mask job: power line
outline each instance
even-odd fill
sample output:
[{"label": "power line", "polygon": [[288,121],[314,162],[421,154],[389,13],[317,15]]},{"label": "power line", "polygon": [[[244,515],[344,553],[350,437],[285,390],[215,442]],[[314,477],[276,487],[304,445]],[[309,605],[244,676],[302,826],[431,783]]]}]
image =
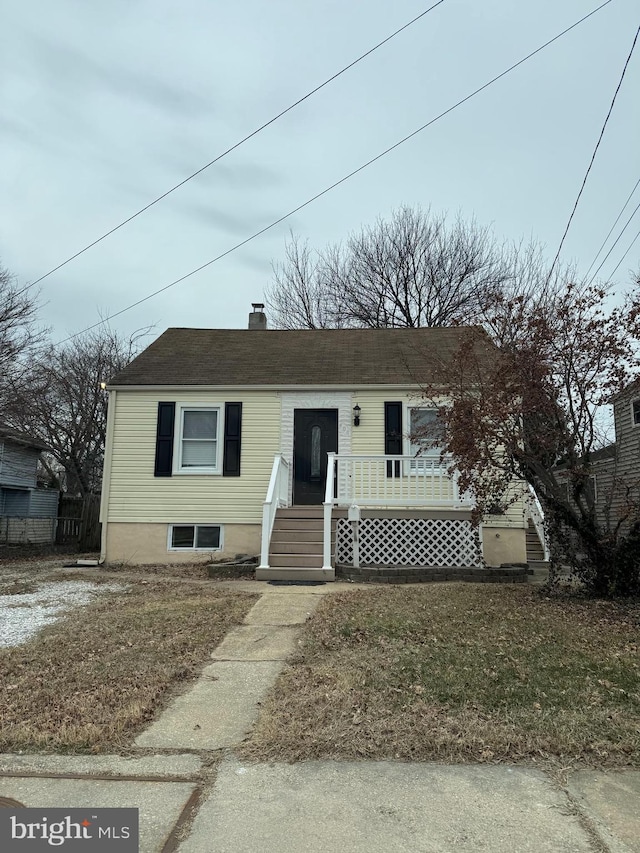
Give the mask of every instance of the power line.
[{"label": "power line", "polygon": [[590,161],[569,218],[548,275],[547,283],[550,281],[553,271],[558,260],[571,224],[575,214],[602,139],[607,125],[615,104],[616,99],[624,78],[640,32],[640,25],[634,37],[632,45],[626,60],[609,108]]},{"label": "power line", "polygon": [[625,252],[612,272],[610,273],[609,278],[613,278],[613,277],[624,260],[631,250],[633,246],[640,236],[640,230],[639,230]]},{"label": "power line", "polygon": [[604,265],[631,222],[637,212],[640,208],[640,202],[633,211],[616,239],[605,256],[588,283],[591,284],[598,274]]},{"label": "power line", "polygon": [[290,211],[222,253],[182,276],[113,314],[59,342],[58,346],[102,325],[173,287],[215,263],[270,230],[331,191],[402,145],[489,87],[578,26],[613,1],[606,0],[602,4],[556,35],[499,74],[495,76],[447,109],[380,153]]},{"label": "power line", "polygon": [[621,217],[640,183],[640,178],[639,178],[626,200],[616,219],[610,229],[599,248],[595,256],[585,274],[585,279],[589,274],[594,265]]},{"label": "power line", "polygon": [[446,1],[439,0],[381,41],[293,103],[220,154],[121,222],[28,285],[28,287],[34,286],[78,257],[114,233],[203,172],[275,122],[367,57]]}]

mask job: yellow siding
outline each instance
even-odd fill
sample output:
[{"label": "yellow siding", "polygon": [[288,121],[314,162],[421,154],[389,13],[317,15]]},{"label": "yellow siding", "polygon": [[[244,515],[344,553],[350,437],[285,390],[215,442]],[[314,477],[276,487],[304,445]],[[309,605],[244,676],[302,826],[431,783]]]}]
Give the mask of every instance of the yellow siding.
[{"label": "yellow siding", "polygon": [[[276,392],[250,391],[221,395],[215,392],[191,391],[160,393],[156,391],[132,391],[118,390],[116,400],[108,516],[109,522],[170,522],[261,523],[262,506],[266,493],[274,456],[280,449],[280,400]],[[178,403],[216,403],[230,401],[243,403],[241,477],[224,477],[217,475],[180,474],[169,477],[154,477],[157,412],[158,400],[169,400]]]},{"label": "yellow siding", "polygon": [[518,482],[514,482],[510,488],[509,493],[509,499],[516,498],[507,508],[504,514],[487,516],[483,520],[484,527],[491,527],[502,528],[506,527],[521,528],[526,526],[524,514],[525,510],[523,497],[524,491],[527,487]]},{"label": "yellow siding", "polygon": [[352,451],[353,455],[364,454],[385,454],[384,402],[401,402],[410,406],[427,406],[420,396],[418,392],[399,391],[395,392],[391,389],[384,390],[360,391],[353,394],[353,405],[359,404],[361,408],[361,419],[360,426],[352,428]]}]

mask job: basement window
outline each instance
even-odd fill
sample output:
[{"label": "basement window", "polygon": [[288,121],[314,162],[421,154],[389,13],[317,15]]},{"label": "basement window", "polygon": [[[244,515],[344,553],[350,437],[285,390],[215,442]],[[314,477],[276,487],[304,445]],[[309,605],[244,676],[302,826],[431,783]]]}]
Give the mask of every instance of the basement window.
[{"label": "basement window", "polygon": [[221,550],[222,544],[222,527],[218,525],[174,524],[169,526],[168,550]]}]

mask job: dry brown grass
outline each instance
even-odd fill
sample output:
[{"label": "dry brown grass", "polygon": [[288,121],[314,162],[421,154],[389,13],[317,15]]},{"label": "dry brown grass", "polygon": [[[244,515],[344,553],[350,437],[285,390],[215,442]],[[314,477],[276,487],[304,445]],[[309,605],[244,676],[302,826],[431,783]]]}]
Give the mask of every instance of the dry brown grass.
[{"label": "dry brown grass", "polygon": [[104,567],[104,571],[114,574],[119,573],[140,575],[156,577],[174,577],[205,580],[208,576],[207,571],[207,563],[203,562],[194,562],[190,563],[160,564],[135,565],[131,565],[124,563],[111,563]]},{"label": "dry brown grass", "polygon": [[255,565],[235,566],[230,566],[209,562],[166,564],[155,564],[130,566],[126,564],[110,564],[105,568],[106,572],[115,574],[120,573],[124,574],[147,575],[166,578],[171,577],[198,580],[212,579],[217,580],[242,579],[249,580],[254,578],[255,570]]},{"label": "dry brown grass", "polygon": [[549,762],[556,766],[640,764],[640,670],[638,654],[640,607],[557,596],[549,599],[532,587],[435,584],[426,587],[356,591],[326,597],[307,627],[299,654],[282,674],[267,702],[254,733],[242,752],[245,758],[266,759],[360,758],[459,761],[504,761]]},{"label": "dry brown grass", "polygon": [[0,649],[0,751],[32,750],[47,751],[100,751],[122,749],[130,745],[133,735],[147,723],[176,686],[194,676],[226,632],[240,622],[257,597],[196,584],[146,580],[129,584],[128,591],[105,595],[97,602],[71,613],[65,620],[47,627],[30,642],[16,648]]}]

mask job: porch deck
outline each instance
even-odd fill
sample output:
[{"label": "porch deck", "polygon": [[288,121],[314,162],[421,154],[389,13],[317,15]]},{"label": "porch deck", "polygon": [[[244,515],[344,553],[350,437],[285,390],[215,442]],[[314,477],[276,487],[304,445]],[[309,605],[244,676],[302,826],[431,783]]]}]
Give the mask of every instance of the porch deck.
[{"label": "porch deck", "polygon": [[482,564],[477,540],[470,522],[471,501],[459,492],[457,478],[439,458],[381,455],[344,455],[329,453],[324,501],[320,507],[291,507],[290,466],[281,455],[275,457],[263,514],[261,562],[257,574],[260,579],[294,578],[309,579],[314,572],[319,579],[334,579],[336,565],[347,563],[359,568],[361,550],[368,565],[386,565],[479,568]]}]

